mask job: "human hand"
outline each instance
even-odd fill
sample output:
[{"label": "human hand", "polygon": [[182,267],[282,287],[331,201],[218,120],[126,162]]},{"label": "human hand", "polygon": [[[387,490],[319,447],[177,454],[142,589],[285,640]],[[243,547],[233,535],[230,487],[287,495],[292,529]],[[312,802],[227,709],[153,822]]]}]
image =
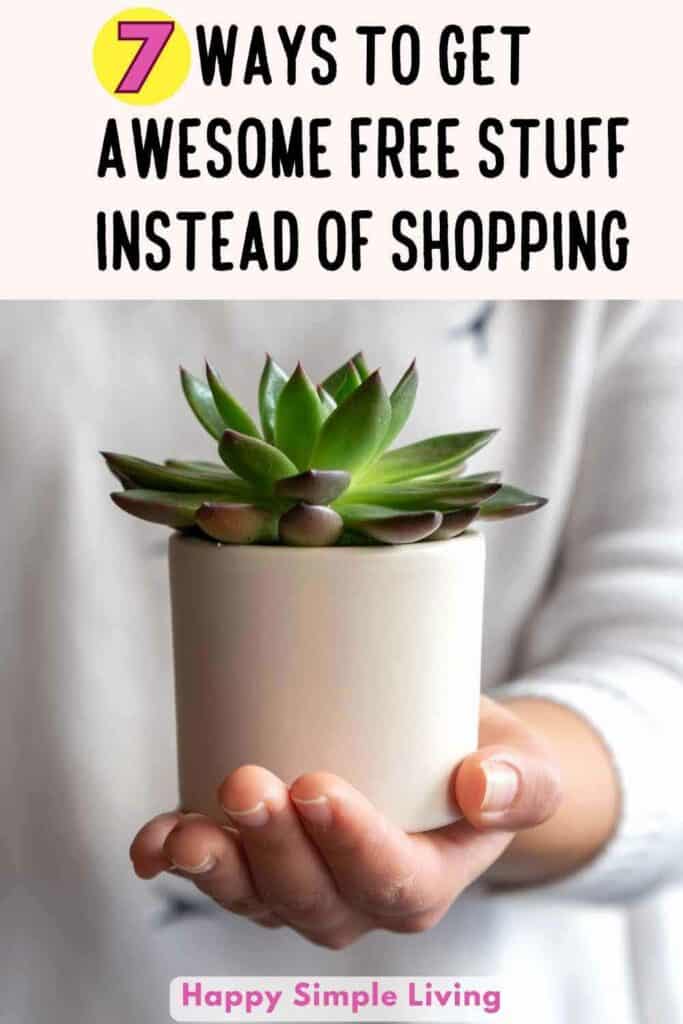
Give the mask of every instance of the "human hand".
[{"label": "human hand", "polygon": [[552,815],[560,803],[559,774],[545,741],[519,717],[497,702],[482,697],[480,716],[480,748],[461,763],[452,777],[451,792],[464,817],[456,823],[427,833],[407,834],[382,817],[359,792],[335,775],[319,772],[302,775],[290,788],[264,767],[241,766],[223,781],[218,795],[226,813],[226,828],[198,814],[166,813],[153,819],[135,836],[130,853],[136,873],[147,880],[168,869],[183,876],[227,910],[270,928],[287,925],[314,943],[341,950],[373,928],[402,933],[422,932],[439,922],[457,897],[502,855],[518,831],[536,827]]}]

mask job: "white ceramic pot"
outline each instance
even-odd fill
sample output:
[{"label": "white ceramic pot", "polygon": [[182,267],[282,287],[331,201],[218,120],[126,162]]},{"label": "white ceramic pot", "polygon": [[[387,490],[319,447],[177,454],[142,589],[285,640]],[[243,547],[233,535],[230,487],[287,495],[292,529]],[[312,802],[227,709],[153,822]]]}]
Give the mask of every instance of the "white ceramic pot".
[{"label": "white ceramic pot", "polygon": [[244,763],[262,764],[290,784],[303,771],[333,771],[361,790],[380,810],[409,832],[442,826],[458,817],[448,795],[449,778],[456,763],[477,746],[485,549],[481,535],[470,531],[455,540],[394,547],[295,548],[280,546],[227,546],[175,534],[169,542],[175,660],[180,796],[181,808],[222,818],[215,791],[227,773]]}]

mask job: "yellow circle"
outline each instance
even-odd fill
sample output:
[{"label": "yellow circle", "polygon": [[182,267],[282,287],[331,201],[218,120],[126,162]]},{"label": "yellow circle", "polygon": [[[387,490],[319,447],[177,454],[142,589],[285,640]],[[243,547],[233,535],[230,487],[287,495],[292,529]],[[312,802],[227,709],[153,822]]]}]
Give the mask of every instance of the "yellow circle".
[{"label": "yellow circle", "polygon": [[108,93],[124,103],[141,106],[159,103],[171,97],[185,81],[189,73],[191,60],[191,48],[187,34],[174,18],[156,9],[141,7],[124,10],[116,15],[102,27],[95,42],[93,57],[96,74],[101,84]]}]

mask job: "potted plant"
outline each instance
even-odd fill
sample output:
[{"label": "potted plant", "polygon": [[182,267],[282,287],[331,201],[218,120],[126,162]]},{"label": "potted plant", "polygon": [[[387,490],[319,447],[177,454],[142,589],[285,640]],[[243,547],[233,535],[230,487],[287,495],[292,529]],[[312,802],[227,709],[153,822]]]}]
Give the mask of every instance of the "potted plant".
[{"label": "potted plant", "polygon": [[359,353],[316,388],[299,364],[290,377],[268,356],[259,385],[260,428],[208,365],[205,382],[181,369],[184,396],[203,427],[216,439],[221,462],[152,462],[113,453],[102,453],[123,488],[111,496],[118,506],[134,516],[171,527],[170,560],[181,808],[221,817],[215,790],[226,774],[243,763],[261,763],[289,782],[303,771],[325,769],[346,777],[399,825],[413,832],[442,826],[458,816],[448,798],[448,779],[457,761],[476,748],[485,554],[483,538],[471,526],[477,520],[509,517],[538,509],[545,500],[500,483],[498,472],[466,475],[466,460],[493,438],[494,430],[439,436],[400,448],[391,447],[411,414],[419,380],[413,363],[389,396],[378,371],[371,374]]}]

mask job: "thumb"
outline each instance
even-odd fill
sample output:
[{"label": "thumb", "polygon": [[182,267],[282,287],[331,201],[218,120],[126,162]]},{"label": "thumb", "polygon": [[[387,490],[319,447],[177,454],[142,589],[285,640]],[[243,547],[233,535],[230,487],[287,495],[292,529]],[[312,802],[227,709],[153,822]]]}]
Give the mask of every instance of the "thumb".
[{"label": "thumb", "polygon": [[496,745],[483,747],[463,761],[456,771],[453,782],[455,800],[465,817],[475,828],[483,830],[493,829],[514,831],[540,825],[556,811],[562,798],[559,772],[553,760],[541,745],[534,741],[528,745]]}]

